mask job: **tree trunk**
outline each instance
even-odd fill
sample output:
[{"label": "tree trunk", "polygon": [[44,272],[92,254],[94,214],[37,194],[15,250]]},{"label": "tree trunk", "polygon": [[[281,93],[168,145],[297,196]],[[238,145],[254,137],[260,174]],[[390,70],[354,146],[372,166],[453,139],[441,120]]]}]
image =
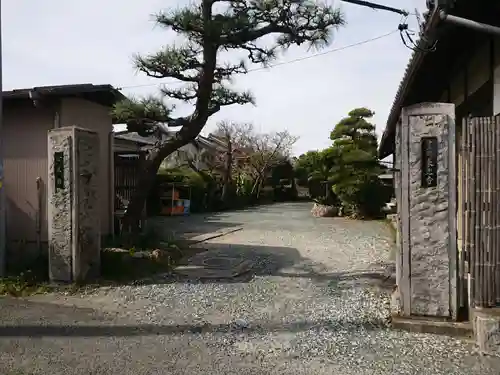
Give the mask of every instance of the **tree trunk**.
[{"label": "tree trunk", "polygon": [[231,186],[232,162],[233,164],[232,151],[232,144],[231,140],[229,140],[227,146],[227,150],[225,159],[224,178],[222,194],[221,198],[222,202],[226,203],[229,197],[229,191]]},{"label": "tree trunk", "polygon": [[256,196],[256,192],[258,185],[260,181],[260,176],[258,175],[256,179],[255,179],[253,183],[251,192],[250,194],[255,197]]},{"label": "tree trunk", "polygon": [[257,200],[261,199],[260,198],[261,193],[263,184],[264,179],[263,181],[262,177],[259,181],[259,183],[257,189]]}]

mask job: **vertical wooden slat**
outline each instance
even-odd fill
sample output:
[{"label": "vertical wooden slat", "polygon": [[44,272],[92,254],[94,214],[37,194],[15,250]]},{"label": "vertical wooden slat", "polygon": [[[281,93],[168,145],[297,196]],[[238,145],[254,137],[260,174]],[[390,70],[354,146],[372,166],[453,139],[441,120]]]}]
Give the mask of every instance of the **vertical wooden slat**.
[{"label": "vertical wooden slat", "polygon": [[485,130],[485,137],[487,154],[485,162],[487,165],[487,197],[486,201],[487,205],[486,216],[487,224],[486,253],[487,262],[486,263],[487,300],[488,306],[495,306],[494,287],[494,281],[493,272],[494,268],[493,263],[493,211],[492,207],[493,205],[493,146],[493,134],[492,118],[485,118],[486,125]]},{"label": "vertical wooden slat", "polygon": [[460,167],[462,171],[461,176],[462,190],[461,188],[462,210],[462,244],[460,266],[461,266],[460,273],[461,284],[460,295],[461,307],[466,308],[467,304],[468,271],[466,268],[465,263],[469,261],[467,257],[470,255],[470,217],[471,213],[469,189],[469,169],[470,147],[470,129],[467,120],[462,120],[462,151]]},{"label": "vertical wooden slat", "polygon": [[495,168],[496,172],[494,180],[495,182],[495,204],[494,208],[495,216],[495,229],[494,260],[495,269],[494,271],[495,283],[496,305],[500,304],[500,230],[500,156],[500,122],[498,117],[494,117],[495,145]]},{"label": "vertical wooden slat", "polygon": [[[481,277],[481,264],[482,260],[481,253],[481,214],[482,210],[481,201],[481,178],[480,174],[475,174],[475,180],[476,184],[475,189],[476,218],[475,227],[475,241],[474,246],[476,254],[476,260],[474,269],[475,273],[475,303],[477,307],[482,306],[481,291],[482,280]],[[475,129],[475,139],[474,143],[475,149],[475,169],[478,173],[481,169],[481,124],[479,119],[474,119]]]},{"label": "vertical wooden slat", "polygon": [[[482,229],[483,219],[482,215],[484,206],[482,204],[483,200],[482,191],[483,181],[483,177],[480,172],[476,177],[477,181],[476,192],[477,217],[476,224],[476,232],[477,262],[476,267],[477,273],[476,275],[477,279],[476,290],[478,307],[483,307],[483,274],[482,270],[483,256],[483,249],[482,237],[483,233]],[[482,144],[482,122],[479,117],[477,120],[477,128],[476,157],[476,168],[478,172],[482,170],[482,157],[483,153]]]},{"label": "vertical wooden slat", "polygon": [[480,273],[481,285],[480,290],[481,302],[481,306],[487,306],[487,240],[486,242],[487,234],[486,206],[487,194],[487,165],[486,148],[487,144],[486,139],[486,122],[484,118],[480,118],[480,142],[479,146],[480,152],[480,172],[481,170],[480,179],[480,192],[481,216],[480,223],[481,221],[480,232]]},{"label": "vertical wooden slat", "polygon": [[482,118],[483,143],[482,146],[482,174],[481,172],[483,183],[483,221],[483,257],[483,296],[485,305],[489,306],[490,285],[489,280],[489,239],[490,235],[489,210],[489,172],[490,174],[489,165],[489,161],[488,120],[487,118]]},{"label": "vertical wooden slat", "polygon": [[490,136],[492,140],[491,149],[492,177],[491,175],[492,187],[492,203],[490,208],[491,210],[492,224],[492,240],[491,247],[492,255],[491,262],[492,260],[491,278],[493,294],[492,297],[492,304],[494,307],[497,303],[497,296],[498,294],[496,268],[497,268],[498,236],[497,228],[498,226],[498,214],[497,210],[498,194],[498,159],[497,154],[498,132],[496,121],[493,117],[491,120],[491,132]]},{"label": "vertical wooden slat", "polygon": [[470,253],[469,257],[470,289],[471,301],[473,307],[476,302],[476,266],[477,260],[476,251],[476,217],[476,203],[475,199],[476,191],[476,167],[475,169],[476,163],[476,125],[474,120],[468,118],[470,152],[468,157],[469,183],[468,196],[469,194],[469,226],[468,230],[469,236],[469,247]]},{"label": "vertical wooden slat", "polygon": [[490,142],[490,167],[491,173],[490,178],[491,192],[490,209],[491,227],[490,250],[491,253],[490,258],[491,263],[490,268],[490,279],[492,295],[490,300],[491,306],[495,306],[497,293],[496,282],[496,255],[497,249],[496,242],[496,206],[497,184],[496,161],[496,135],[497,131],[494,118],[490,118],[490,132],[489,136]]},{"label": "vertical wooden slat", "polygon": [[467,201],[465,193],[466,187],[465,160],[466,151],[467,131],[465,122],[462,122],[462,133],[460,145],[460,162],[458,168],[460,168],[460,189],[461,195],[459,193],[461,210],[461,229],[460,227],[462,241],[462,245],[459,251],[459,294],[458,292],[459,300],[459,307],[465,307],[463,296],[463,292],[465,280],[464,267],[463,268],[464,255],[466,252],[467,245],[466,230],[466,213]]},{"label": "vertical wooden slat", "polygon": [[480,191],[481,216],[480,237],[480,250],[481,248],[480,257],[481,260],[480,265],[480,272],[481,286],[480,290],[481,302],[481,306],[487,306],[487,238],[487,217],[486,213],[487,189],[487,165],[486,148],[487,144],[486,139],[486,122],[484,118],[480,118],[480,143],[479,147],[481,156],[480,159],[481,180]]},{"label": "vertical wooden slat", "polygon": [[484,167],[483,162],[484,149],[483,146],[483,122],[481,118],[477,118],[477,129],[478,133],[476,147],[476,162],[478,174],[476,177],[477,181],[476,192],[477,218],[476,223],[476,229],[477,236],[476,241],[478,258],[477,259],[477,277],[478,281],[477,286],[477,290],[478,306],[484,306],[484,270],[483,266],[484,260],[484,246],[483,242],[484,234],[484,219],[483,215],[484,211],[484,197],[483,195],[484,181],[482,172]]}]

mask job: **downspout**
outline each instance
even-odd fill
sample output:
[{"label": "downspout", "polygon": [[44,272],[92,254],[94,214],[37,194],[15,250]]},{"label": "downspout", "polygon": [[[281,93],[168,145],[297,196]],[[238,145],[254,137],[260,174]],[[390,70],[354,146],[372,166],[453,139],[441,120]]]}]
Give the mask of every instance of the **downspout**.
[{"label": "downspout", "polygon": [[[37,201],[36,204],[37,204],[35,221],[36,239],[36,245],[39,256],[42,252],[42,243],[41,239],[42,229],[43,194],[42,189],[43,179],[40,177],[36,177],[36,189],[37,193],[36,197]],[[46,103],[45,99],[41,93],[35,89],[29,90],[29,97],[32,101],[35,108],[43,107]],[[54,104],[53,127],[56,129],[61,127],[60,111],[61,105],[60,100],[56,100]]]},{"label": "downspout", "polygon": [[112,130],[108,135],[108,148],[109,146],[108,155],[108,181],[110,193],[108,211],[109,209],[110,219],[109,221],[111,237],[115,239],[115,200],[116,192],[115,187],[114,170],[115,172],[114,163],[114,143],[115,139],[114,136],[115,134]]},{"label": "downspout", "polygon": [[40,257],[42,251],[41,244],[41,228],[42,222],[41,218],[42,208],[42,181],[41,177],[37,177],[36,179],[37,199],[36,221],[36,243],[38,254]]},{"label": "downspout", "polygon": [[[59,108],[56,108],[54,112],[53,124],[53,128],[56,129],[61,127],[61,123],[60,114]],[[59,105],[58,107],[60,107]]]}]

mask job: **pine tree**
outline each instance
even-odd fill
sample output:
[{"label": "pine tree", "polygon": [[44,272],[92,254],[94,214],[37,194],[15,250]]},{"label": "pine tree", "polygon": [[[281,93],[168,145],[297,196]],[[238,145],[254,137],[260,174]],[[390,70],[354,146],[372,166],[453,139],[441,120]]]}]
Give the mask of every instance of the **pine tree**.
[{"label": "pine tree", "polygon": [[[157,171],[163,159],[181,147],[194,140],[202,130],[210,116],[220,111],[222,107],[234,104],[254,103],[251,93],[235,91],[230,85],[231,77],[248,72],[246,63],[267,64],[274,59],[279,51],[294,45],[324,46],[329,43],[332,31],[345,24],[340,10],[313,0],[200,0],[195,4],[179,10],[163,12],[156,15],[156,23],[179,34],[185,42],[180,45],[172,45],[148,56],[135,56],[135,68],[151,77],[175,79],[181,83],[181,87],[163,87],[160,96],[137,99],[129,99],[116,105],[114,113],[117,120],[127,125],[129,131],[137,131],[140,135],[156,134],[161,140],[149,154],[142,169],[143,173],[129,204],[124,223],[128,230],[134,230],[148,194],[155,180]],[[184,117],[175,117],[173,104],[165,98],[193,104],[192,114]],[[243,51],[248,58],[237,63],[225,62],[221,54],[230,51]],[[168,128],[180,129],[172,136]]]},{"label": "pine tree", "polygon": [[366,217],[371,217],[379,215],[385,203],[386,194],[382,194],[382,185],[378,176],[382,173],[377,153],[378,143],[374,125],[366,120],[373,117],[374,112],[366,108],[358,108],[349,112],[348,116],[340,121],[335,127],[330,136],[333,142],[330,152],[335,155],[336,163],[333,169],[332,181],[334,185],[334,191],[349,211],[357,216]]}]

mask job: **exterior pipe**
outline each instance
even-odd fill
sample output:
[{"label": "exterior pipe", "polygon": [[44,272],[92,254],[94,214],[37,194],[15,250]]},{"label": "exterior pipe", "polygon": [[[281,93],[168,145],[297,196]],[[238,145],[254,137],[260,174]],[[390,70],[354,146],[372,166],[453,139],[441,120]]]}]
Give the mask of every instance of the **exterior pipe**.
[{"label": "exterior pipe", "polygon": [[4,276],[6,269],[6,219],[6,195],[4,183],[4,162],[5,152],[2,140],[3,138],[3,110],[2,99],[3,95],[2,90],[2,50],[1,46],[2,44],[2,30],[1,0],[0,1],[0,277]]},{"label": "exterior pipe", "polygon": [[41,221],[42,207],[42,179],[39,177],[36,178],[37,200],[36,223],[36,244],[39,257],[41,254],[41,225],[42,225]]},{"label": "exterior pipe", "polygon": [[461,26],[478,31],[484,32],[495,35],[500,36],[500,27],[495,26],[475,21],[447,14],[443,11],[440,11],[440,18],[442,21]]}]

